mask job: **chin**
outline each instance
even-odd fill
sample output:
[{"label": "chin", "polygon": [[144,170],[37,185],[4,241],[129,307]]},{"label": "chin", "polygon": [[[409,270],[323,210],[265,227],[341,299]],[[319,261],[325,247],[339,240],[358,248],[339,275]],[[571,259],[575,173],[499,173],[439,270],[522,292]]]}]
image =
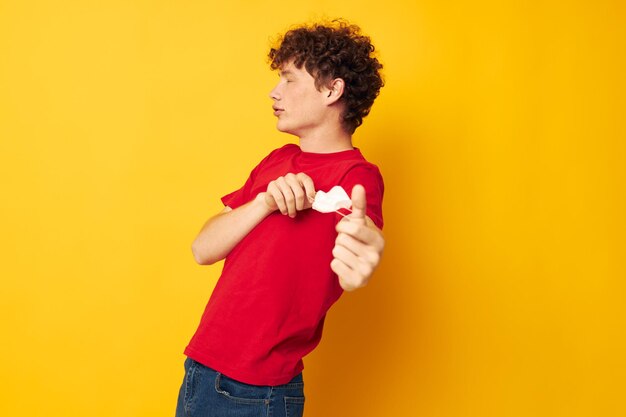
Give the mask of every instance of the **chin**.
[{"label": "chin", "polygon": [[276,127],[278,131],[289,134],[297,135],[296,134],[293,129],[292,129],[287,126],[281,125],[281,123],[278,123]]}]

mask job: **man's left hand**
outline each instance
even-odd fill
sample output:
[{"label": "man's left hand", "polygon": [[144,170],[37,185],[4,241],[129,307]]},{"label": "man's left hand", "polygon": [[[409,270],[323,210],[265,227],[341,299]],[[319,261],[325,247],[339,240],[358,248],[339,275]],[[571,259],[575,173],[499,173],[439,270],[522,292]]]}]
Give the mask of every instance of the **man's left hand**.
[{"label": "man's left hand", "polygon": [[341,287],[348,292],[366,285],[377,266],[379,265],[385,242],[382,232],[366,214],[366,195],[364,187],[360,185],[355,185],[352,191],[352,213],[337,224],[336,229],[338,233],[332,253],[334,257],[331,263],[331,268],[338,276]]}]

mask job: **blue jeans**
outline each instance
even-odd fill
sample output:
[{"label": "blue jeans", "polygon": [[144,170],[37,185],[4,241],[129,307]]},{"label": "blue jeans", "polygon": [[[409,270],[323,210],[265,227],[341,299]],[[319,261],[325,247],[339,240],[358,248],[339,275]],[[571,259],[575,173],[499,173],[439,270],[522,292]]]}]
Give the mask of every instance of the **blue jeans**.
[{"label": "blue jeans", "polygon": [[304,384],[301,372],[287,384],[275,386],[261,386],[251,385],[236,381],[187,357],[184,364],[185,368],[185,375],[180,389],[176,411],[176,417],[302,417],[304,408]]}]

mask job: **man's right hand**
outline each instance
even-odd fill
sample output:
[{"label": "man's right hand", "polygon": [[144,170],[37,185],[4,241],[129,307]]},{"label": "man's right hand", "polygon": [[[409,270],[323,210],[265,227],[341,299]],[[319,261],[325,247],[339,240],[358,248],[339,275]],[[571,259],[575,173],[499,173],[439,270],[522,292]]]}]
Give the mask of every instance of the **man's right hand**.
[{"label": "man's right hand", "polygon": [[296,212],[310,208],[314,199],[316,193],[312,178],[301,172],[297,174],[289,173],[270,182],[264,195],[264,199],[265,203],[272,212],[278,209],[284,215],[288,215],[292,218],[296,217]]}]

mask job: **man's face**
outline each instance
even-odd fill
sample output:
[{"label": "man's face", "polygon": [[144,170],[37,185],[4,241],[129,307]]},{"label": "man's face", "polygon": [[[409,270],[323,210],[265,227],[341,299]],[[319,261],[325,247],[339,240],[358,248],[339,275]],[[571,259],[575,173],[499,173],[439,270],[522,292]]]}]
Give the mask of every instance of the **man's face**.
[{"label": "man's face", "polygon": [[296,68],[291,60],[281,68],[279,73],[280,79],[277,85],[270,93],[270,97],[273,101],[274,116],[278,116],[277,129],[283,132],[293,134],[299,137],[305,136],[323,123],[328,115],[326,102],[324,99],[328,97],[329,90],[323,87],[320,92],[315,88],[314,79],[306,70],[304,66],[300,69]]}]

